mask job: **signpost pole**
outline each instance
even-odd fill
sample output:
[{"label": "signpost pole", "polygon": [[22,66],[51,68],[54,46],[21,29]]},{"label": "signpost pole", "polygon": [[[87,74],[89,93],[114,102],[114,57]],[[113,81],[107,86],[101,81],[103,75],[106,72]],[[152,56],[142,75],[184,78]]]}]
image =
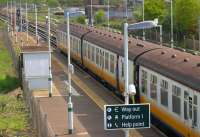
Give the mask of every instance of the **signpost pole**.
[{"label": "signpost pole", "polygon": [[71,73],[72,73],[70,69],[72,68],[72,66],[70,60],[70,34],[69,19],[69,12],[67,12],[67,37],[68,53],[68,77],[69,91],[68,106],[68,130],[69,134],[72,134],[73,132],[73,108],[72,97],[71,82]]},{"label": "signpost pole", "polygon": [[[128,83],[129,85],[128,80],[128,23],[125,23],[124,26],[124,57],[125,61],[124,65],[125,71],[125,93],[124,91],[125,99],[125,104],[129,104],[129,98]],[[125,130],[125,137],[129,137],[129,130]]]}]

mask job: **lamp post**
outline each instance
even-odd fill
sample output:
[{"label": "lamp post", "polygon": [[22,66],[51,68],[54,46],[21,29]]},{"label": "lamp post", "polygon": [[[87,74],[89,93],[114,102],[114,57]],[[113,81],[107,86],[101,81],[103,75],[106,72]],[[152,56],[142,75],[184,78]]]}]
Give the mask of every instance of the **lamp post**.
[{"label": "lamp post", "polygon": [[[142,10],[143,22],[144,20],[144,8],[145,10],[144,1],[146,0],[143,0],[142,3]],[[145,40],[145,31],[143,27],[143,40]]]},{"label": "lamp post", "polygon": [[9,34],[9,10],[8,12],[9,8],[8,1],[7,2],[7,30]]},{"label": "lamp post", "polygon": [[[157,22],[158,24],[157,20],[155,21],[145,21],[141,22],[128,25],[128,23],[125,23],[124,26],[124,56],[125,64],[124,62],[125,78],[125,90],[124,94],[125,98],[125,104],[129,104],[129,94],[130,94],[129,90],[129,83],[128,78],[129,80],[128,69],[128,31],[131,30],[135,30],[140,29],[157,27]],[[125,137],[129,137],[129,130],[127,130],[129,129],[125,130]],[[133,85],[130,86],[131,88]]]},{"label": "lamp post", "polygon": [[48,7],[48,16],[46,16],[46,23],[48,26],[48,41],[49,55],[49,79],[48,77],[49,85],[49,97],[52,97],[52,79],[51,64],[51,43],[50,42],[51,38],[49,37],[51,37],[50,28],[50,10]]},{"label": "lamp post", "polygon": [[93,13],[92,15],[93,12],[93,8],[92,10],[93,6],[92,8],[93,3],[92,0],[91,0],[90,11],[91,24],[92,27],[93,25]]},{"label": "lamp post", "polygon": [[21,0],[20,1],[20,30],[22,33],[22,11],[21,4]]},{"label": "lamp post", "polygon": [[26,3],[26,39],[28,43],[28,21],[27,8],[27,0]]},{"label": "lamp post", "polygon": [[128,17],[128,5],[127,2],[128,4],[127,0],[125,0],[125,16],[127,21]]},{"label": "lamp post", "polygon": [[68,88],[69,86],[68,90],[69,88],[68,103],[68,130],[69,134],[72,134],[73,132],[74,127],[73,122],[73,108],[72,97],[71,82],[71,74],[73,74],[74,70],[72,63],[71,65],[70,57],[71,59],[70,52],[70,47],[71,49],[70,42],[70,29],[69,24],[70,26],[69,21],[69,14],[71,13],[67,12],[67,37],[68,53]]},{"label": "lamp post", "polygon": [[19,41],[18,40],[18,35],[17,37],[18,33],[16,30],[17,23],[16,19],[17,20],[16,14],[17,12],[17,4],[15,0],[15,5],[14,8],[15,6],[14,11],[15,11],[14,14],[14,24],[15,38],[15,42]]},{"label": "lamp post", "polygon": [[162,36],[163,35],[162,30],[162,25],[156,25],[159,27],[160,31],[160,45],[162,46],[163,41]]},{"label": "lamp post", "polygon": [[11,36],[13,36],[13,16],[12,13],[13,15],[12,10],[13,6],[12,5],[13,5],[13,1],[11,0],[11,32]]},{"label": "lamp post", "polygon": [[110,4],[109,0],[108,1],[108,30],[110,27]]},{"label": "lamp post", "polygon": [[173,33],[173,0],[171,0],[171,4],[170,2],[171,6],[171,48],[175,47],[174,46]]},{"label": "lamp post", "polygon": [[[38,27],[37,24],[38,26],[37,19],[37,5],[35,3],[35,30],[37,43],[38,46]],[[50,25],[50,22],[49,23]]]}]

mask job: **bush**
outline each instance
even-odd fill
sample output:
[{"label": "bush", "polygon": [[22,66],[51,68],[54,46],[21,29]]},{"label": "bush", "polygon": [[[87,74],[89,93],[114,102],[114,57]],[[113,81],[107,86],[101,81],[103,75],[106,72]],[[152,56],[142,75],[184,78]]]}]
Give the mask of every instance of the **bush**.
[{"label": "bush", "polygon": [[81,24],[85,24],[85,21],[86,17],[84,16],[80,16],[76,18],[76,22]]}]

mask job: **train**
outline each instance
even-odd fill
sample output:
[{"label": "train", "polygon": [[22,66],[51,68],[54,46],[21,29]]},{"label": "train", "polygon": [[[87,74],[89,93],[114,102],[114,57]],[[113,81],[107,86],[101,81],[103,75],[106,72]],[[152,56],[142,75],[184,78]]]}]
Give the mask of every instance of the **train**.
[{"label": "train", "polygon": [[[200,57],[184,52],[145,41],[129,37],[129,66],[128,70],[129,76],[129,84],[134,83],[137,91],[134,100],[138,103],[150,103],[151,107],[151,122],[167,134],[166,135],[173,137],[200,137]],[[123,95],[124,87],[124,64],[123,41],[123,36],[118,33],[114,33],[106,30],[75,24],[70,24],[70,41],[71,49],[70,47],[71,58],[83,67],[90,71],[99,79],[113,88],[115,93],[119,95]],[[66,35],[66,25],[61,25],[56,29],[57,48],[63,53],[67,54]]]}]

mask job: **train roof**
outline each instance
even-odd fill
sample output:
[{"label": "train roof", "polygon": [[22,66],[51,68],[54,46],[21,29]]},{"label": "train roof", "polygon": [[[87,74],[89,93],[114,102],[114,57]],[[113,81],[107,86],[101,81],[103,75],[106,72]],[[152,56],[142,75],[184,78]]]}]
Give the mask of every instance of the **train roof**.
[{"label": "train roof", "polygon": [[[174,80],[179,82],[193,89],[200,91],[200,57],[173,49],[149,42],[133,38],[129,38],[129,59],[133,60],[137,59],[135,63],[142,65],[159,73]],[[124,55],[123,44],[123,35],[111,32],[105,30],[101,30],[93,27],[87,27],[82,25],[72,24],[70,26],[70,30],[72,34],[80,38],[84,35],[84,39],[94,44],[113,52],[118,54],[122,56]],[[64,26],[60,26],[59,29],[63,31]]]}]

